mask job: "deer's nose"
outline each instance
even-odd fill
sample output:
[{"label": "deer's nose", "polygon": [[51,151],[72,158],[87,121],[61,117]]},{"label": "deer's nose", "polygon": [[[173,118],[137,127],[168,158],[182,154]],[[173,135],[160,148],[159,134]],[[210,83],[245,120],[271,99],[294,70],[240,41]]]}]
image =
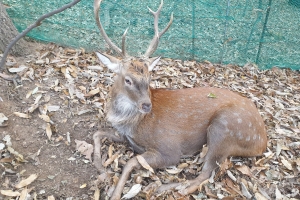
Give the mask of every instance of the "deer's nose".
[{"label": "deer's nose", "polygon": [[147,113],[151,111],[151,107],[152,107],[151,103],[143,103],[142,106],[142,110]]}]

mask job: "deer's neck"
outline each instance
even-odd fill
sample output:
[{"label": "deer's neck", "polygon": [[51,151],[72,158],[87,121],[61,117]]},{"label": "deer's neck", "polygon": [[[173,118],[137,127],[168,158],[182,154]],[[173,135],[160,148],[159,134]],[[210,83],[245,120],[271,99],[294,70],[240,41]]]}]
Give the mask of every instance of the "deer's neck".
[{"label": "deer's neck", "polygon": [[134,131],[135,131],[137,126],[144,116],[145,114],[140,113],[136,106],[125,96],[127,95],[117,94],[112,94],[111,100],[108,106],[107,119],[110,123],[111,122],[113,127],[117,129],[120,134],[128,136],[131,136]]}]

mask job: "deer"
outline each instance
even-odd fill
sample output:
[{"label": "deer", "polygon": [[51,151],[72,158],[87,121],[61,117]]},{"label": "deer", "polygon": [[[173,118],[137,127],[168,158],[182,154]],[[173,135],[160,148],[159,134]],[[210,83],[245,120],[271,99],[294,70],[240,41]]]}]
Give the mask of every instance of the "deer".
[{"label": "deer", "polygon": [[[162,0],[156,13],[148,7],[154,18],[154,36],[143,56],[139,57],[128,56],[125,46],[127,28],[122,37],[122,47],[120,48],[112,42],[106,33],[101,23],[99,13],[101,0],[94,0],[94,13],[97,25],[104,40],[121,58],[116,57],[104,53],[96,52],[97,56],[102,63],[116,74],[113,85],[110,89],[110,102],[107,108],[106,118],[111,124],[113,128],[102,128],[93,134],[94,146],[94,164],[100,172],[106,171],[101,163],[101,142],[104,137],[116,142],[127,142],[135,152],[144,158],[152,169],[162,168],[179,164],[181,157],[193,155],[201,150],[206,143],[208,150],[206,154],[199,162],[203,162],[201,173],[194,179],[185,181],[185,187],[179,191],[182,195],[187,195],[196,191],[201,183],[209,178],[214,170],[225,160],[230,156],[247,157],[261,156],[267,147],[267,136],[264,122],[254,103],[249,99],[227,89],[212,87],[199,87],[180,89],[156,89],[150,88],[151,72],[162,57],[149,58],[157,49],[159,40],[172,24],[173,18],[172,12],[170,20],[161,32],[158,28],[158,20],[163,4]],[[120,199],[126,182],[134,169],[138,169],[142,167],[136,156],[128,160],[124,166],[118,182],[110,198],[113,200]],[[157,193],[178,188],[184,183],[171,183],[158,186]],[[209,94],[215,94],[213,99]]]}]

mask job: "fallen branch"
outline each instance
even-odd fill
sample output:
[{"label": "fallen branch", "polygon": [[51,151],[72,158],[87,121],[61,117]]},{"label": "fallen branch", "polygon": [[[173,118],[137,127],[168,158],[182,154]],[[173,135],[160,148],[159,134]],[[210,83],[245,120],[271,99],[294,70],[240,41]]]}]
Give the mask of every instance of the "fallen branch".
[{"label": "fallen branch", "polygon": [[47,18],[51,17],[53,15],[61,12],[68,8],[70,8],[82,0],[74,0],[74,1],[70,3],[65,5],[58,9],[50,12],[42,16],[33,24],[28,27],[22,32],[13,39],[10,43],[5,50],[2,58],[0,64],[0,72],[2,72],[4,67],[5,62],[9,52],[14,45],[23,37],[30,31],[34,28],[40,26],[42,21]]}]

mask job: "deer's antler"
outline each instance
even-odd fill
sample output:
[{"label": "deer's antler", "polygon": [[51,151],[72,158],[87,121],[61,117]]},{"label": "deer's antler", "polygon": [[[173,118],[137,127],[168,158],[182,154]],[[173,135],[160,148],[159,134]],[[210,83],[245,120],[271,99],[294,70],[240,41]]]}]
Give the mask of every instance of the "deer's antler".
[{"label": "deer's antler", "polygon": [[159,15],[163,5],[163,0],[161,0],[161,3],[157,11],[156,12],[152,11],[148,6],[149,11],[153,14],[154,18],[154,36],[147,50],[144,55],[145,57],[149,57],[154,53],[158,46],[160,37],[168,30],[171,25],[173,21],[173,12],[171,15],[170,20],[166,27],[160,32],[159,33],[158,24]]},{"label": "deer's antler", "polygon": [[[160,37],[168,30],[171,25],[173,21],[173,12],[171,15],[170,20],[166,27],[160,32],[159,33],[158,26],[159,15],[163,5],[163,0],[161,0],[161,4],[156,12],[152,11],[148,6],[149,11],[153,14],[154,18],[154,31],[155,33],[153,38],[147,50],[144,55],[144,57],[148,58],[154,53],[158,46]],[[129,29],[126,29],[122,37],[122,49],[121,49],[114,44],[107,35],[101,23],[99,13],[100,8],[101,0],[95,0],[94,3],[94,13],[97,25],[99,29],[101,34],[106,42],[110,47],[111,48],[123,57],[123,58],[128,56],[126,52],[125,45],[127,30]]]},{"label": "deer's antler", "polygon": [[125,57],[127,56],[125,46],[126,34],[128,29],[126,29],[122,37],[122,49],[121,49],[111,41],[111,40],[106,33],[101,23],[100,18],[99,12],[100,8],[100,5],[102,0],[95,0],[94,3],[94,16],[96,20],[96,22],[101,34],[106,42],[110,47],[111,48],[123,57]]}]

